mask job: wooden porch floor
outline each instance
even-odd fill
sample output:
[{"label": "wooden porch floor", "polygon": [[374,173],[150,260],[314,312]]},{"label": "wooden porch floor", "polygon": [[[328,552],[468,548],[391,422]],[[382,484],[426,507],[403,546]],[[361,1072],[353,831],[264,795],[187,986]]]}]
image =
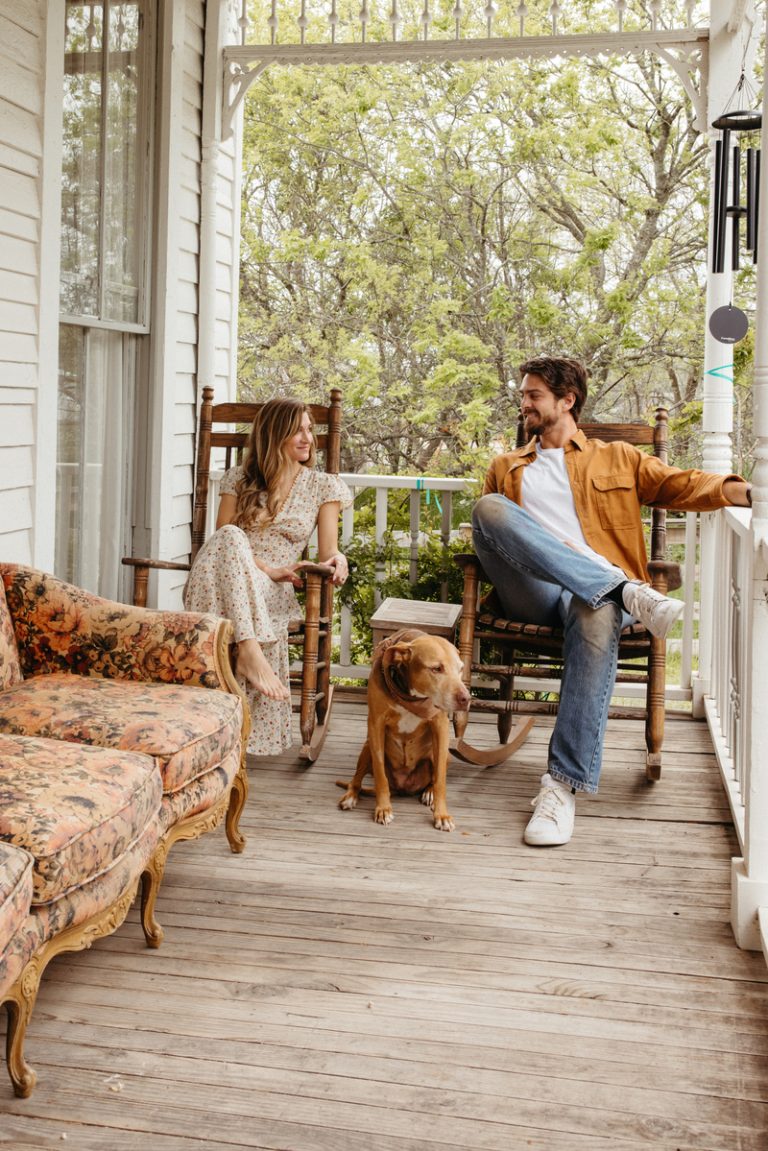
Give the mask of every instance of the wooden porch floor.
[{"label": "wooden porch floor", "polygon": [[0,1081],[0,1142],[15,1149],[65,1146],[76,1150],[266,1148],[293,1151],[437,1151],[444,1149],[568,1151],[764,1151],[768,1146],[768,976],[762,956],[737,950],[728,923],[730,858],[737,850],[706,727],[687,718],[669,722],[662,781],[650,787],[644,783],[642,728],[637,721],[611,721],[600,797],[579,800],[573,843],[557,850],[526,849],[520,838],[545,760],[550,721],[542,718],[515,759],[495,771],[452,765],[448,796],[458,830],[439,834],[416,800],[397,800],[394,824],[384,829],[372,823],[370,798],[352,813],[338,811],[335,778],[349,778],[364,734],[365,710],[357,703],[339,703],[324,755],[307,771],[291,756],[253,768],[243,827],[249,838],[245,855],[231,856],[221,831],[172,851],[158,908],[167,935],[160,951],[145,950],[135,908],[120,932],[85,952],[56,959],[46,973],[28,1035],[27,1055],[40,1077],[31,1100],[14,1100],[7,1077]]}]

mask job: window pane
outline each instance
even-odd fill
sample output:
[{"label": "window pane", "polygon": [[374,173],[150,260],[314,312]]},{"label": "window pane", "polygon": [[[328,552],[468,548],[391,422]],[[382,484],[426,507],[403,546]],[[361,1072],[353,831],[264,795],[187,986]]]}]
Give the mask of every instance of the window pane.
[{"label": "window pane", "polygon": [[142,183],[137,144],[139,120],[139,95],[142,85],[142,55],[139,50],[139,38],[142,19],[141,5],[135,1],[127,3],[111,3],[109,7],[106,132],[105,177],[104,185],[105,205],[104,269],[105,285],[104,316],[109,319],[132,322],[138,321],[142,213],[136,211],[142,197],[136,194]]},{"label": "window pane", "polygon": [[62,205],[62,269],[61,310],[66,314],[130,323],[140,322],[140,292],[143,261],[146,174],[138,142],[148,127],[141,120],[141,94],[149,86],[144,45],[144,0],[92,3],[67,0],[66,7]]},{"label": "window pane", "polygon": [[62,325],[60,329],[60,367],[58,425],[56,573],[62,578],[109,598],[117,598],[121,557],[126,553],[129,528],[130,462],[123,447],[132,441],[138,337],[106,330]]},{"label": "window pane", "polygon": [[85,4],[67,2],[66,10],[65,68],[63,102],[62,238],[61,263],[61,308],[66,313],[99,316],[99,257],[102,106],[103,6],[97,3]]}]

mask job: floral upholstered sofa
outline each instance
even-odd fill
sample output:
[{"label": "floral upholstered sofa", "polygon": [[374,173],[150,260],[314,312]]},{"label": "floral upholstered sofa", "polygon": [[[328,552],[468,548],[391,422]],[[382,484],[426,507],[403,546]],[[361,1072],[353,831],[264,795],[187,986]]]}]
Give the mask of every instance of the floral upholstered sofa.
[{"label": "floral upholstered sofa", "polygon": [[121,925],[140,885],[142,926],[149,946],[159,947],[163,932],[155,918],[155,906],[169,848],[177,840],[194,838],[224,821],[231,850],[241,852],[245,844],[237,826],[247,793],[244,751],[249,717],[229,663],[230,623],[208,615],[151,611],[101,599],[43,572],[13,564],[0,564],[0,1000],[8,1008],[8,1068],[16,1094],[29,1095],[36,1079],[23,1057],[23,1041],[44,967],[59,951],[82,948]]}]

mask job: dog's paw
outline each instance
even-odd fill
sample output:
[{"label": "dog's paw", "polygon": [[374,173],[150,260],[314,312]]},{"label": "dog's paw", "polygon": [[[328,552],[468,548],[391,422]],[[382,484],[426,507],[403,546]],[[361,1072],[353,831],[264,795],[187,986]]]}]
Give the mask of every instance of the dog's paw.
[{"label": "dog's paw", "polygon": [[373,818],[378,824],[387,825],[392,822],[394,815],[391,806],[379,806],[377,805],[375,809]]},{"label": "dog's paw", "polygon": [[446,812],[443,816],[435,816],[434,825],[436,829],[449,832],[455,830],[455,824],[453,818]]},{"label": "dog's paw", "polygon": [[357,805],[358,801],[358,797],[354,792],[348,791],[339,801],[338,805],[341,810],[353,810]]},{"label": "dog's paw", "polygon": [[434,808],[434,794],[432,788],[426,788],[421,794],[420,799],[420,803],[432,809]]}]

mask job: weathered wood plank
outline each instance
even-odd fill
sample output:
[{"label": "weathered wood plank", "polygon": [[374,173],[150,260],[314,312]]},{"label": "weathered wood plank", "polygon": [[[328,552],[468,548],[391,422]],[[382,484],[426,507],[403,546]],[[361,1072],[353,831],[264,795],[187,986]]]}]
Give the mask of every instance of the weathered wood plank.
[{"label": "weathered wood plank", "polygon": [[[452,764],[448,798],[459,827],[450,836],[433,830],[427,810],[413,800],[395,799],[396,821],[386,829],[372,823],[370,799],[353,812],[340,812],[335,779],[350,776],[364,735],[365,707],[341,701],[323,758],[308,771],[290,754],[250,766],[250,800],[242,819],[249,849],[233,857],[220,833],[173,849],[157,908],[167,936],[158,952],[146,951],[136,908],[120,931],[83,953],[58,957],[47,970],[28,1037],[28,1055],[41,1076],[31,1101],[16,1101],[0,1085],[0,1139],[16,1147],[68,1146],[169,1151],[258,1147],[310,1151],[510,1151],[642,1151],[764,1151],[768,1138],[768,976],[761,956],[737,950],[729,928],[729,870],[736,843],[705,726],[686,719],[668,723],[668,758],[659,784],[646,786],[641,723],[611,721],[601,793],[578,803],[575,839],[563,849],[536,851],[522,845],[522,833],[545,761],[551,721],[541,720],[513,762],[489,772]],[[479,734],[493,740],[492,727],[479,723]]]}]

